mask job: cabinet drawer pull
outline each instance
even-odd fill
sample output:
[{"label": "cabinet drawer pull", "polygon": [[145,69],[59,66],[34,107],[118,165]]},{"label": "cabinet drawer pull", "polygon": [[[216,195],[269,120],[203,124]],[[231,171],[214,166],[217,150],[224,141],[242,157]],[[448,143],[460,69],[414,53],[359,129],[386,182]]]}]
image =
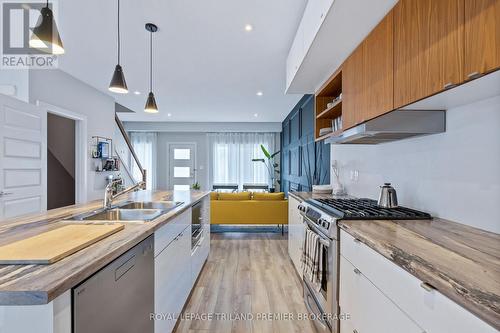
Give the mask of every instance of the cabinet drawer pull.
[{"label": "cabinet drawer pull", "polygon": [[420,285],[423,289],[429,292],[435,290],[435,288],[431,285],[429,283],[423,282]]},{"label": "cabinet drawer pull", "polygon": [[355,270],[353,270],[355,274],[359,275],[360,273],[361,275],[361,271],[359,269],[355,268],[353,269]]},{"label": "cabinet drawer pull", "polygon": [[477,78],[478,77],[482,75],[478,72],[476,71],[471,73],[470,73],[467,75],[469,79]]},{"label": "cabinet drawer pull", "polygon": [[451,82],[448,82],[450,83],[446,83],[444,86],[444,89],[449,89],[454,87],[457,86],[457,85]]}]

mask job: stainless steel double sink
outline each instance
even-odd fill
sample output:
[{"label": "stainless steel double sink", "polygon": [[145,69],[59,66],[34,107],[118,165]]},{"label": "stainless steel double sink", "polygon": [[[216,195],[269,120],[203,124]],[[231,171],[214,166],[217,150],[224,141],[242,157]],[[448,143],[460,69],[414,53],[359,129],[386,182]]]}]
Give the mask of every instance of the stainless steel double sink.
[{"label": "stainless steel double sink", "polygon": [[110,209],[103,209],[71,217],[70,220],[80,220],[85,221],[89,220],[112,221],[118,221],[123,222],[130,221],[149,222],[183,204],[183,202],[169,201],[158,201],[154,202],[126,202],[120,205]]}]

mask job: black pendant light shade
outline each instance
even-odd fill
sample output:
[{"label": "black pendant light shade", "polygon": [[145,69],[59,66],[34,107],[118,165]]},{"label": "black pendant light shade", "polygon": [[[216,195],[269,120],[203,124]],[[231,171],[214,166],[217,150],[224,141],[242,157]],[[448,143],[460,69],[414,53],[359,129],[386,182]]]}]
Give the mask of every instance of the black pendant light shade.
[{"label": "black pendant light shade", "polygon": [[128,89],[122,68],[119,64],[117,64],[114,72],[109,86],[109,90],[116,93],[121,93],[123,94],[128,93]]},{"label": "black pendant light shade", "polygon": [[148,113],[157,113],[159,112],[153,92],[149,92],[145,107],[144,111]]},{"label": "black pendant light shade", "polygon": [[109,87],[109,91],[116,93],[124,94],[128,93],[128,89],[125,78],[122,68],[120,64],[120,0],[118,0],[118,7],[117,40],[118,58],[117,63]]},{"label": "black pendant light shade", "polygon": [[57,27],[52,10],[49,8],[47,0],[47,6],[41,9],[41,14],[35,27],[32,35],[29,42],[30,47],[38,49],[44,52],[53,54],[58,55],[64,54],[64,48]]},{"label": "black pendant light shade", "polygon": [[152,36],[154,32],[158,31],[158,27],[155,24],[151,23],[147,23],[145,27],[148,32],[149,30],[150,34],[150,89],[144,110],[147,113],[159,113],[158,109],[154,95],[152,91],[152,81],[153,83],[152,74],[153,59],[152,54]]}]

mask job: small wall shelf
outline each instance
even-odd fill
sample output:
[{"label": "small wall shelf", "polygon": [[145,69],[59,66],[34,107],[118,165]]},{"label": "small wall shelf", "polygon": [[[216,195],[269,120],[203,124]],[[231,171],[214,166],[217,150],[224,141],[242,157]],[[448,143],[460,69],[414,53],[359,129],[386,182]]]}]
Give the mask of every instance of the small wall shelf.
[{"label": "small wall shelf", "polygon": [[342,100],[340,99],[337,101],[333,103],[335,104],[331,106],[317,115],[316,118],[319,119],[333,119],[342,115]]},{"label": "small wall shelf", "polygon": [[342,133],[342,129],[332,132],[330,132],[321,136],[315,139],[317,140],[314,141],[319,141],[324,140],[328,138],[333,136],[337,136],[341,134]]},{"label": "small wall shelf", "polygon": [[[324,128],[333,128],[332,124],[334,120],[342,116],[342,100],[341,96],[342,92],[342,70],[340,67],[325,83],[318,91],[315,96],[315,141],[319,141],[334,135],[341,133],[341,129],[334,129],[334,131],[320,136],[320,130]],[[333,105],[327,105],[333,102]]]}]

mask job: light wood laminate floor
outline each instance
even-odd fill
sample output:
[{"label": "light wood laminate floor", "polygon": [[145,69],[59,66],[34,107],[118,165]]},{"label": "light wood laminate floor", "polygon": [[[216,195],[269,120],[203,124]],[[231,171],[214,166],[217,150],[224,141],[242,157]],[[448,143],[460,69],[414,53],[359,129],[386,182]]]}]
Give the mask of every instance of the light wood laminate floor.
[{"label": "light wood laminate floor", "polygon": [[[316,332],[308,320],[298,320],[300,314],[306,314],[307,310],[303,302],[301,282],[289,258],[287,248],[287,235],[283,236],[278,233],[223,233],[211,235],[211,252],[184,312],[185,317],[179,323],[175,333],[229,333],[252,332],[257,333],[278,332],[289,333],[294,332],[301,333]],[[294,316],[290,320],[283,316],[282,319],[266,320],[263,315],[267,313]],[[248,318],[236,318],[241,314]],[[213,315],[211,319],[204,317],[209,315]]]}]

